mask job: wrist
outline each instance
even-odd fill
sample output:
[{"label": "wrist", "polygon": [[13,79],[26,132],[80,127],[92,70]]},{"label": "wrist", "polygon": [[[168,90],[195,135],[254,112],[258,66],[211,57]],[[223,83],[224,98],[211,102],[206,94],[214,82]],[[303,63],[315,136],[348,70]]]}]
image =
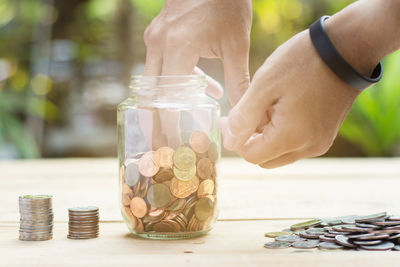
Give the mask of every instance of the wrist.
[{"label": "wrist", "polygon": [[359,1],[349,6],[329,19],[325,21],[325,27],[330,39],[335,47],[347,62],[357,71],[366,76],[370,76],[372,72],[381,59],[388,54],[396,50],[400,45],[399,16],[396,12],[400,6],[398,0],[370,0],[368,1]]}]

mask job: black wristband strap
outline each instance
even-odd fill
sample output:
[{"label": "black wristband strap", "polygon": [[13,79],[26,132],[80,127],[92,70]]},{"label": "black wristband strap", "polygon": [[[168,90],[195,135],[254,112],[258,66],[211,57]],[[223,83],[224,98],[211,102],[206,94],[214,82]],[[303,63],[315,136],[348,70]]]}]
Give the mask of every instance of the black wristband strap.
[{"label": "black wristband strap", "polygon": [[366,77],[359,73],[351,67],[340,54],[334,46],[329,37],[324,26],[324,21],[330,16],[324,16],[312,24],[309,28],[311,39],[316,49],[323,60],[337,76],[341,78],[345,82],[351,86],[357,89],[362,90],[368,87],[372,84],[377,82],[381,79],[382,75],[382,67],[380,61],[374,70],[371,77]]}]

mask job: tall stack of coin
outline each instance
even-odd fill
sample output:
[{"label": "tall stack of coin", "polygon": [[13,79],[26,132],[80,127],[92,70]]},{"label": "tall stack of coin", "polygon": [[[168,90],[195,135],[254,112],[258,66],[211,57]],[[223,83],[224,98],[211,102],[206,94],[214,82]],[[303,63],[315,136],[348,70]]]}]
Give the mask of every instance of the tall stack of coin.
[{"label": "tall stack of coin", "polygon": [[148,151],[127,159],[121,169],[122,180],[121,201],[123,209],[123,214],[128,223],[130,229],[136,233],[153,233],[204,232],[210,230],[211,224],[216,216],[216,163],[219,157],[217,143],[211,142],[207,134],[201,131],[193,131],[190,137],[188,145],[182,145],[175,150],[169,147],[161,147],[155,151]]},{"label": "tall stack of coin", "polygon": [[98,237],[99,229],[99,211],[98,207],[89,206],[85,207],[79,207],[69,208],[69,233],[67,237],[71,239],[87,239],[94,238]]},{"label": "tall stack of coin", "polygon": [[48,195],[25,195],[19,197],[20,222],[19,239],[26,241],[41,241],[48,240],[52,239],[53,219],[52,204],[52,196]]}]

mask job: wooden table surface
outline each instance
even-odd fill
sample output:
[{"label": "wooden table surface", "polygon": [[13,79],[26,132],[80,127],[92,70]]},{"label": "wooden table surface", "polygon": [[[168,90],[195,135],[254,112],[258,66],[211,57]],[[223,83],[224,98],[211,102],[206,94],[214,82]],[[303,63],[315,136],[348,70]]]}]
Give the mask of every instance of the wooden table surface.
[{"label": "wooden table surface", "polygon": [[[70,159],[19,161],[0,161],[0,266],[120,266],[124,265],[169,266],[351,266],[400,266],[400,252],[375,252],[329,251],[289,249],[281,250],[267,250],[262,246],[268,240],[263,236],[265,232],[278,231],[306,218],[359,214],[368,214],[383,211],[400,215],[400,158],[378,159],[322,159],[304,160],[286,167],[273,170],[265,170],[247,163],[240,159],[225,158],[221,161],[219,182],[220,216],[213,230],[206,236],[187,240],[167,241],[158,241],[136,238],[129,234],[119,212],[117,198],[118,184],[116,159]],[[18,195],[35,193],[52,194],[55,217],[54,237],[51,241],[35,242],[18,241]],[[78,205],[97,205],[101,214],[100,237],[92,240],[70,240],[66,238],[67,228],[67,208]]]}]

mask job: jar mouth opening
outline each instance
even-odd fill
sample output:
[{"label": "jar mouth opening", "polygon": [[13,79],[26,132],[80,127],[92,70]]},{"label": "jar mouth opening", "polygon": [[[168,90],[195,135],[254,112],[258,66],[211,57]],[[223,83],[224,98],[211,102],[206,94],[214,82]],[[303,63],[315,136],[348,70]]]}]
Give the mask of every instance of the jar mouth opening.
[{"label": "jar mouth opening", "polygon": [[130,86],[133,90],[165,88],[196,88],[202,89],[200,88],[205,88],[207,84],[205,75],[200,75],[196,74],[194,75],[175,75],[153,76],[149,76],[137,75],[131,76],[131,82]]}]

